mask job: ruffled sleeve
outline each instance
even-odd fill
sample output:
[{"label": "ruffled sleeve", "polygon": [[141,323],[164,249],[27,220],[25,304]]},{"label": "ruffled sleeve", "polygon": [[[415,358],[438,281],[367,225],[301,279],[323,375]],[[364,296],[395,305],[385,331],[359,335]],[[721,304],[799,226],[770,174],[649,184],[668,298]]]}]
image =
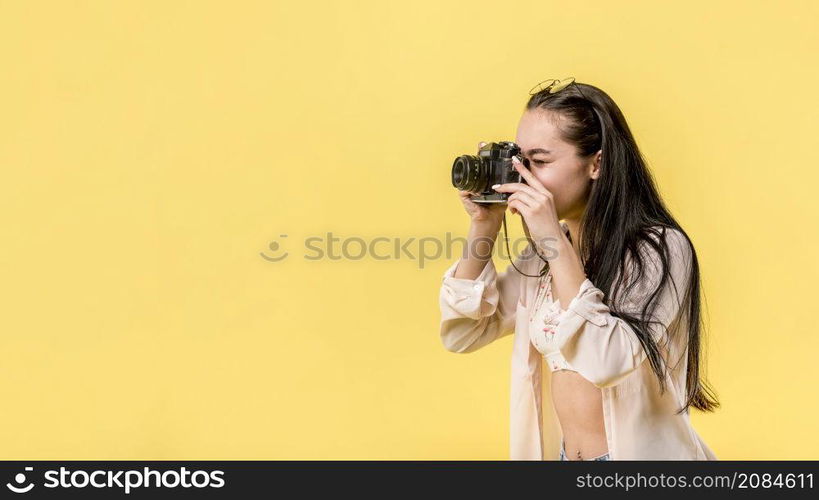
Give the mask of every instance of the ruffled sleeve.
[{"label": "ruffled sleeve", "polygon": [[[604,293],[587,278],[581,285],[579,290],[566,309],[561,309],[553,320],[555,344],[569,364],[582,376],[600,388],[616,385],[636,369],[646,360],[646,354],[636,334],[627,322],[612,315],[609,307],[604,300]],[[660,291],[657,305],[650,319],[650,333],[656,342],[662,344],[668,340],[668,329],[681,311],[680,299],[689,282],[692,253],[690,245],[684,235],[676,230],[666,229],[669,248],[669,258],[670,278]],[[652,249],[647,251],[646,244],[642,251],[646,265],[641,279],[622,303],[621,310],[637,317],[659,284],[662,269],[659,255]],[[626,268],[631,265],[629,259]]]},{"label": "ruffled sleeve", "polygon": [[[440,337],[445,348],[451,352],[466,353],[474,351],[498,339],[514,332],[517,304],[520,298],[522,275],[509,264],[504,272],[498,274],[491,258],[478,277],[474,279],[455,278],[454,274],[460,261],[454,263],[444,273],[439,296],[439,305],[441,313],[440,330]],[[526,253],[516,259],[515,265],[528,274],[524,267],[529,261],[530,257]]]}]

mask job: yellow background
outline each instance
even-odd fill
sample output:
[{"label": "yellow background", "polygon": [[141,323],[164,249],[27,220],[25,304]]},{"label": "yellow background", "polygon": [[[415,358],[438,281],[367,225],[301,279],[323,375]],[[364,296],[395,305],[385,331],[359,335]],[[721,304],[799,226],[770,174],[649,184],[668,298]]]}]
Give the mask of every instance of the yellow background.
[{"label": "yellow background", "polygon": [[[2,336],[0,440],[4,459],[507,459],[510,337],[468,356],[446,352],[438,337],[438,294],[442,273],[456,258],[438,258],[422,267],[412,258],[306,261],[303,239],[331,232],[341,238],[464,236],[469,223],[448,177],[454,156],[474,152],[479,140],[512,140],[529,87],[544,78],[572,76],[606,90],[622,109],[670,207],[697,246],[707,304],[708,375],[724,405],[714,414],[692,413],[694,426],[721,459],[819,459],[817,295],[817,173],[819,10],[815,1],[727,2],[371,1],[340,2],[0,1],[0,108]],[[280,262],[267,261],[274,241],[290,255]],[[520,219],[509,214],[510,237],[521,236]]]}]

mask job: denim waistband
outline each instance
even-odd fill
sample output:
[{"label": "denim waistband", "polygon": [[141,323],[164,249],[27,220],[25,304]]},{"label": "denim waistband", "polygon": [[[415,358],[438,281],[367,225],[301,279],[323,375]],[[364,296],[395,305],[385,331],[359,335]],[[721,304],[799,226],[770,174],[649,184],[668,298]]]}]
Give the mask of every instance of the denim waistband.
[{"label": "denim waistband", "polygon": [[[604,454],[597,457],[592,458],[583,460],[587,461],[606,461],[610,460],[609,452]],[[564,442],[561,442],[560,456],[559,459],[561,461],[568,461],[565,452]]]}]

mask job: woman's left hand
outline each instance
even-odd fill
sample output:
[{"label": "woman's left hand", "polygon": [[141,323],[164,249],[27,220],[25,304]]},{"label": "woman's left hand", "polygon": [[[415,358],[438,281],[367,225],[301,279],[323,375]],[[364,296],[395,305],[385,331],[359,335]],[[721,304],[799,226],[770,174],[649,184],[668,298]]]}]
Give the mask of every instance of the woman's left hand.
[{"label": "woman's left hand", "polygon": [[491,186],[496,192],[514,193],[507,200],[508,206],[513,213],[519,213],[524,219],[530,235],[541,252],[549,248],[548,242],[555,243],[566,237],[560,226],[555,207],[552,193],[543,186],[538,179],[515,158],[513,158],[513,165],[527,183],[508,183]]}]

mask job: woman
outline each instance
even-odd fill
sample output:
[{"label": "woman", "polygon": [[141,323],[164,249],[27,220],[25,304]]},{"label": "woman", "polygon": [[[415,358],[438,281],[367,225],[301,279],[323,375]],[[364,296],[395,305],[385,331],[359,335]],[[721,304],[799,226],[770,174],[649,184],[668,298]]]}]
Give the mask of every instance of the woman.
[{"label": "woman", "polygon": [[[570,85],[558,81],[532,94],[519,122],[516,140],[524,160],[513,163],[525,182],[494,185],[495,191],[510,194],[506,204],[476,204],[469,199],[474,193],[460,190],[459,195],[471,219],[466,255],[445,272],[440,292],[441,339],[448,351],[469,353],[514,332],[512,360],[510,458],[514,460],[714,460],[718,459],[690,425],[689,407],[711,412],[720,405],[701,375],[700,269],[691,241],[665,206],[620,109],[604,91],[572,80]],[[498,275],[490,254],[507,209],[521,217],[529,245],[514,264]]]}]

